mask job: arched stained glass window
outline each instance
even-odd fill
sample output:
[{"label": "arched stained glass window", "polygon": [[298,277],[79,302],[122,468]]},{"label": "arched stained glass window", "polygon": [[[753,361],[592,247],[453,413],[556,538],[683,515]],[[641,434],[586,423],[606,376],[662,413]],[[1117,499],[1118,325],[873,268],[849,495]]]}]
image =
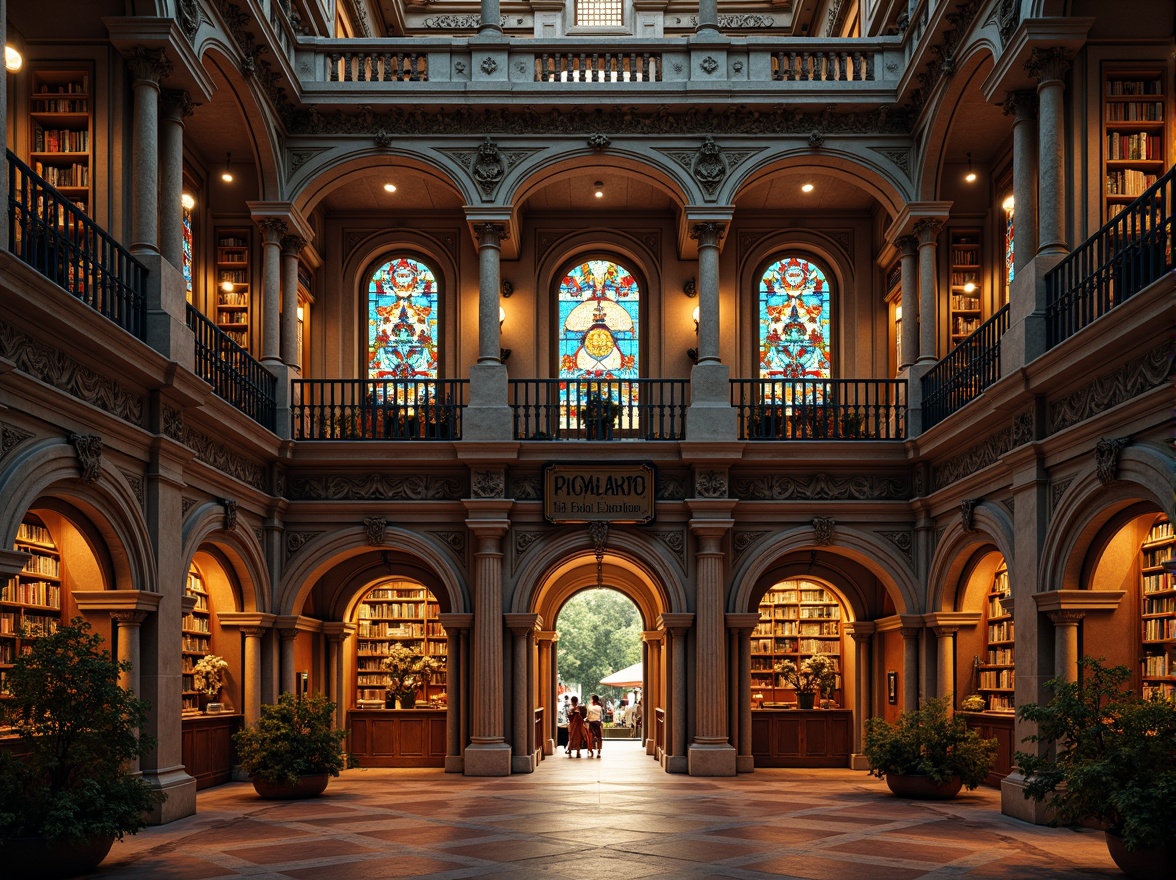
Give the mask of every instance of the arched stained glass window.
[{"label": "arched stained glass window", "polygon": [[185,281],[186,299],[190,304],[193,299],[193,229],[192,210],[184,205],[181,209],[182,231],[182,271]]},{"label": "arched stained glass window", "polygon": [[437,319],[438,293],[434,272],[426,265],[409,257],[399,257],[379,265],[368,280],[368,379],[436,379],[438,375]]},{"label": "arched stained glass window", "polygon": [[830,307],[830,285],[823,270],[816,264],[802,257],[791,256],[773,260],[766,268],[759,281],[759,374],[762,379],[826,379],[831,377]]}]

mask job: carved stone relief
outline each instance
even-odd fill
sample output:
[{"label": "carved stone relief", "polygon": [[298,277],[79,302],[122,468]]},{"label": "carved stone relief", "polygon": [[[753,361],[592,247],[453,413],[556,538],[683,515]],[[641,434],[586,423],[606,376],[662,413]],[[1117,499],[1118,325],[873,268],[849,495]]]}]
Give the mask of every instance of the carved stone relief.
[{"label": "carved stone relief", "polygon": [[975,507],[983,500],[979,498],[974,499],[966,499],[961,503],[960,507],[962,527],[965,532],[971,532],[975,530],[974,517]]},{"label": "carved stone relief", "polygon": [[185,427],[183,443],[193,450],[196,459],[259,490],[264,492],[264,471],[261,466],[246,460],[223,444],[190,427]]},{"label": "carved stone relief", "polygon": [[723,471],[700,471],[696,476],[695,487],[696,496],[700,498],[726,498],[728,486],[727,477]]},{"label": "carved stone relief", "polygon": [[387,521],[381,517],[368,517],[363,520],[366,534],[366,543],[371,546],[383,546],[385,539]]},{"label": "carved stone relief", "polygon": [[674,555],[684,570],[686,566],[686,537],[683,530],[655,530],[650,533],[665,545]]},{"label": "carved stone relief", "polygon": [[673,159],[689,171],[694,179],[708,196],[714,196],[723,181],[731,171],[749,157],[761,151],[757,149],[731,150],[722,150],[708,134],[697,151],[668,149],[659,151]]},{"label": "carved stone relief", "polygon": [[162,407],[162,427],[164,435],[178,442],[184,442],[184,420],[183,411],[164,404]]},{"label": "carved stone relief", "polygon": [[198,499],[187,497],[182,497],[182,516],[186,517],[191,508],[199,503]]},{"label": "carved stone relief", "polygon": [[1112,438],[1102,438],[1095,447],[1096,471],[1099,481],[1105,485],[1116,481],[1121,450],[1131,444],[1131,437]]},{"label": "carved stone relief", "polygon": [[401,500],[419,501],[440,500],[460,500],[464,495],[464,481],[450,476],[418,475],[403,477],[374,473],[365,476],[327,475],[291,478],[289,482],[289,499],[294,500]]},{"label": "carved stone relief", "polygon": [[511,497],[517,500],[524,501],[539,500],[542,495],[542,484],[540,478],[535,476],[515,477],[511,482]]},{"label": "carved stone relief", "polygon": [[745,500],[904,500],[910,497],[909,481],[906,476],[848,475],[843,476],[818,473],[810,476],[770,475],[735,479],[735,497]]},{"label": "carved stone relief", "polygon": [[505,484],[504,474],[500,471],[474,471],[472,482],[473,498],[504,498]]},{"label": "carved stone relief", "polygon": [[656,500],[676,501],[685,499],[688,493],[689,477],[684,474],[670,473],[659,471],[657,475]]},{"label": "carved stone relief", "polygon": [[907,531],[880,531],[876,533],[885,539],[895,546],[909,561],[913,561],[913,536],[911,532]]},{"label": "carved stone relief", "polygon": [[487,136],[483,143],[474,150],[466,149],[443,149],[439,151],[447,154],[465,169],[479,188],[485,198],[491,198],[511,168],[537,151],[533,149],[503,151]]},{"label": "carved stone relief", "polygon": [[466,533],[463,531],[432,531],[427,533],[437,538],[464,560],[464,556],[466,548]]},{"label": "carved stone relief", "polygon": [[831,517],[818,516],[812,519],[812,524],[815,534],[815,541],[818,546],[828,546],[833,544],[833,536],[835,525],[835,519]]},{"label": "carved stone relief", "polygon": [[1073,481],[1073,476],[1056,480],[1051,484],[1050,491],[1050,509],[1051,513],[1056,510],[1061,499]]},{"label": "carved stone relief", "polygon": [[94,483],[98,481],[100,474],[103,446],[101,438],[95,435],[83,435],[72,433],[67,438],[70,443],[74,445],[79,462],[80,478],[83,483]]},{"label": "carved stone relief", "polygon": [[32,438],[34,434],[22,430],[11,426],[0,424],[0,459],[2,459],[13,449],[25,440]]},{"label": "carved stone relief", "polygon": [[1049,429],[1051,433],[1059,431],[1092,417],[1166,382],[1171,374],[1173,356],[1168,345],[1164,344],[1129,362],[1114,372],[1098,378],[1081,389],[1050,405],[1049,410]]},{"label": "carved stone relief", "polygon": [[145,508],[145,498],[143,486],[142,476],[138,474],[119,468],[120,471],[126,480],[132,491],[141,509]]},{"label": "carved stone relief", "polygon": [[233,531],[236,527],[238,520],[238,504],[236,500],[230,499],[221,499],[220,502],[223,507],[224,512],[223,519],[223,529],[228,532]]},{"label": "carved stone relief", "polygon": [[299,532],[288,532],[286,536],[286,559],[289,560],[307,544],[315,538],[323,534],[323,531],[301,531]]},{"label": "carved stone relief", "polygon": [[735,533],[733,539],[733,548],[736,560],[753,545],[761,539],[770,533],[766,531],[741,531]]},{"label": "carved stone relief", "polygon": [[972,446],[964,453],[934,467],[932,481],[935,490],[943,488],[958,480],[994,463],[1003,455],[1014,448],[1014,429],[1010,426],[986,438],[982,441]]}]

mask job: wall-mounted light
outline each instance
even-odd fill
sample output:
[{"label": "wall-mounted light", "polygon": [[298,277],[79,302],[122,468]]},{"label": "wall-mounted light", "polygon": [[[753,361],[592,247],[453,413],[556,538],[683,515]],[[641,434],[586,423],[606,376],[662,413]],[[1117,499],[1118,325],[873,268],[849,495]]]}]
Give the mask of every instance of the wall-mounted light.
[{"label": "wall-mounted light", "polygon": [[506,315],[504,308],[500,306],[499,313],[500,327],[500,331],[504,323]]},{"label": "wall-mounted light", "polygon": [[604,194],[604,185],[602,181],[597,181],[593,183],[594,192],[594,196],[598,199],[603,198]]},{"label": "wall-mounted light", "polygon": [[699,332],[700,307],[696,306],[693,310],[692,314],[692,318],[694,323],[694,327],[696,334]]},{"label": "wall-mounted light", "polygon": [[967,172],[965,175],[964,180],[969,183],[975,182],[977,178],[977,175],[973,169],[971,152],[967,152]]},{"label": "wall-mounted light", "polygon": [[802,192],[807,193],[811,193],[814,189],[814,185],[811,183],[806,183],[801,186]]},{"label": "wall-mounted light", "polygon": [[[511,348],[500,348],[500,362],[505,363],[509,358],[511,354]],[[500,332],[505,321],[506,315],[505,309],[500,306],[499,312]]]},{"label": "wall-mounted light", "polygon": [[305,315],[304,306],[297,306],[297,320],[300,322],[304,320]]},{"label": "wall-mounted light", "polygon": [[1014,197],[1011,195],[1004,200],[1002,204],[1002,208],[1007,212],[1011,213],[1014,209]]},{"label": "wall-mounted light", "polygon": [[6,71],[10,73],[15,73],[19,71],[23,65],[23,58],[21,54],[15,47],[10,44],[5,44],[5,63]]},{"label": "wall-mounted light", "polygon": [[[693,310],[692,314],[692,318],[696,335],[698,334],[699,330],[700,309],[697,305]],[[697,364],[699,356],[698,349],[696,347],[687,349],[687,355],[693,364]]]},{"label": "wall-mounted light", "polygon": [[226,153],[226,160],[223,172],[222,172],[221,177],[222,181],[228,183],[232,183],[234,178],[231,169],[231,153]]},{"label": "wall-mounted light", "polygon": [[191,211],[195,206],[195,201],[193,196],[189,193],[183,192],[181,196],[181,202],[183,209]]}]

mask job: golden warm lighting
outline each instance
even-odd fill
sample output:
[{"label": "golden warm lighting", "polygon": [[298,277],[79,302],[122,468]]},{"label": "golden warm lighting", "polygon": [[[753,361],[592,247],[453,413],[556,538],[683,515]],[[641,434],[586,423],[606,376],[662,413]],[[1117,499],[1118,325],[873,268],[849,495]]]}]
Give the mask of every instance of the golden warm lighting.
[{"label": "golden warm lighting", "polygon": [[902,317],[902,309],[901,305],[895,306],[895,313],[894,311],[896,321],[901,321]]},{"label": "golden warm lighting", "polygon": [[504,308],[500,307],[499,311],[500,327],[501,327],[505,320],[506,314]]},{"label": "golden warm lighting", "polygon": [[6,70],[10,73],[14,73],[19,71],[23,64],[23,58],[20,52],[13,46],[5,44],[5,64]]},{"label": "golden warm lighting", "polygon": [[967,152],[967,164],[968,162],[967,172],[964,178],[966,182],[971,183],[977,179],[977,175],[973,169],[972,164],[971,153]]},{"label": "golden warm lighting", "polygon": [[301,322],[304,320],[304,307],[300,306],[297,309],[297,320]]},{"label": "golden warm lighting", "polygon": [[814,185],[810,183],[806,183],[801,186],[802,192],[807,193],[811,193],[814,189]]},{"label": "golden warm lighting", "polygon": [[975,283],[969,282],[964,285],[964,291],[969,294],[974,292],[976,288]]},{"label": "golden warm lighting", "polygon": [[221,175],[222,182],[230,183],[234,180],[233,175],[231,172],[231,153],[226,153],[226,161],[224,169]]},{"label": "golden warm lighting", "polygon": [[391,193],[397,191],[397,186],[391,183],[386,183],[383,187],[385,191]]},{"label": "golden warm lighting", "polygon": [[699,321],[700,317],[700,307],[696,306],[693,310],[692,314],[692,318],[694,322],[696,331],[698,330]]},{"label": "golden warm lighting", "polygon": [[1007,212],[1012,212],[1014,209],[1014,197],[1011,195],[1005,199],[1002,204],[1002,208]]},{"label": "golden warm lighting", "polygon": [[594,196],[599,199],[603,198],[604,194],[603,189],[603,183],[599,181],[596,181],[593,186],[594,186]]},{"label": "golden warm lighting", "polygon": [[229,281],[224,281],[221,285],[222,290],[226,292],[233,292],[234,286],[233,282]]},{"label": "golden warm lighting", "polygon": [[194,198],[191,194],[184,192],[181,196],[181,203],[183,208],[187,210],[192,210],[196,204]]}]

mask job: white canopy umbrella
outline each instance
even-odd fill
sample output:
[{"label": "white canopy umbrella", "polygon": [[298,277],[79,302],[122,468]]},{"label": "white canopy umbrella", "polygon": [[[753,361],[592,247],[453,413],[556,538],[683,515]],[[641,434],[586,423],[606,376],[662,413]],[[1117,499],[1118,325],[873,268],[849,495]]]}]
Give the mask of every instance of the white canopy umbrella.
[{"label": "white canopy umbrella", "polygon": [[623,688],[639,688],[643,686],[643,664],[639,662],[633,665],[613,673],[601,680],[600,684],[604,686]]}]

